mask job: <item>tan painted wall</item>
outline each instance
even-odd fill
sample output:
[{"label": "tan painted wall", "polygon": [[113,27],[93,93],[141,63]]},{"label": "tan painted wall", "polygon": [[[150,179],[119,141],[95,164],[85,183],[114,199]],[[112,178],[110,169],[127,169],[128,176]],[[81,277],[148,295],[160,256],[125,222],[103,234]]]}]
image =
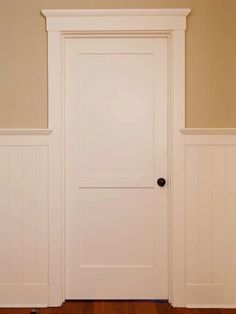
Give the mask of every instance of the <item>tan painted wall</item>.
[{"label": "tan painted wall", "polygon": [[188,23],[186,57],[187,67],[186,74],[187,78],[186,85],[186,127],[236,127],[236,0],[6,0],[0,0],[0,36],[1,40],[0,53],[0,128],[42,128],[47,126],[47,35],[45,29],[45,20],[40,14],[40,10],[44,8],[157,8],[176,8],[187,7],[192,9],[192,13],[188,18]]}]

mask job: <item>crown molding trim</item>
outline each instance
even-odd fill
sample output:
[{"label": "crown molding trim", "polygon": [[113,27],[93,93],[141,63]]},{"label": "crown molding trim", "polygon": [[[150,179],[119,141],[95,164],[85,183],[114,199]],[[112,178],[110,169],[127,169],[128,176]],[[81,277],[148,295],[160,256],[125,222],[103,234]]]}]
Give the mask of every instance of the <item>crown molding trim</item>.
[{"label": "crown molding trim", "polygon": [[48,17],[52,16],[57,17],[62,16],[60,17],[71,16],[76,16],[87,15],[85,16],[92,15],[106,15],[110,16],[113,15],[117,16],[122,15],[182,15],[186,16],[190,13],[191,9],[183,8],[179,8],[177,9],[90,9],[92,10],[86,9],[69,10],[51,9],[43,9],[42,12],[44,16]]}]

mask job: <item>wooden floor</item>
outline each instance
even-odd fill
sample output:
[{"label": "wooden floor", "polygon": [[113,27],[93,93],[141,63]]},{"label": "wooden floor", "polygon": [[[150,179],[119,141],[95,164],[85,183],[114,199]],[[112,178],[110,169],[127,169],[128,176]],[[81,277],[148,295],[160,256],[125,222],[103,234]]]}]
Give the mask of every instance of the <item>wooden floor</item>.
[{"label": "wooden floor", "polygon": [[[173,308],[166,303],[162,303],[149,301],[66,301],[61,308],[57,308],[37,309],[37,314],[104,314],[236,314],[236,309],[193,309]],[[0,309],[0,314],[27,314],[31,313],[31,309]]]}]

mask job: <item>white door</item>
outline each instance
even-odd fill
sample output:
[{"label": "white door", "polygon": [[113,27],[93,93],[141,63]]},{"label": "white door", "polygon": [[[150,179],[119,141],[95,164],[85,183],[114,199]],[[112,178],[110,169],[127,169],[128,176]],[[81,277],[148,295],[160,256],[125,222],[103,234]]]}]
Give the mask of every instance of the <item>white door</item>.
[{"label": "white door", "polygon": [[65,178],[66,193],[65,198],[65,248],[66,252],[65,271],[66,299],[168,299],[168,217],[167,194],[168,183],[163,187],[157,186],[157,177],[167,177],[167,148],[168,58],[166,38],[111,37],[66,39],[65,54]]}]

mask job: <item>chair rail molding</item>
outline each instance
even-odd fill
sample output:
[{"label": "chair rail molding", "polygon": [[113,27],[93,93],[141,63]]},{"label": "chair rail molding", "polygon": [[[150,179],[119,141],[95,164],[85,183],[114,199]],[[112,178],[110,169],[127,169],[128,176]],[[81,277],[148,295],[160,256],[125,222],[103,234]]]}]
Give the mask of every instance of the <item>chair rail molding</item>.
[{"label": "chair rail molding", "polygon": [[236,135],[236,128],[186,128],[179,130],[185,135],[230,135],[228,134]]},{"label": "chair rail molding", "polygon": [[17,129],[12,128],[8,129],[0,129],[0,135],[50,135],[53,131],[54,130],[48,129]]}]

